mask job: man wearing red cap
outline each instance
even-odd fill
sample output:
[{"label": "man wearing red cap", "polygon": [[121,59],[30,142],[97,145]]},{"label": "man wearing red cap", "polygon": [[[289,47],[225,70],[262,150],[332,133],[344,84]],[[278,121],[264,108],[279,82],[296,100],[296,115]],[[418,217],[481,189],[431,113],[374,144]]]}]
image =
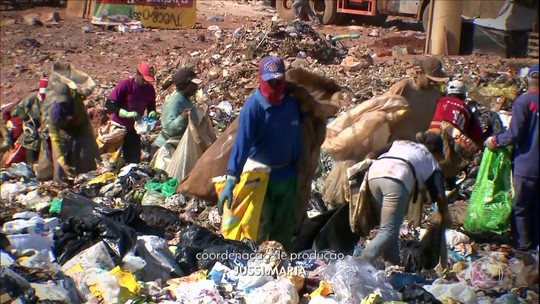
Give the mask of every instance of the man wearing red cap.
[{"label": "man wearing red cap", "polygon": [[302,114],[299,108],[298,101],[289,94],[285,78],[285,66],[282,59],[272,56],[267,56],[260,62],[258,75],[259,87],[245,102],[239,115],[239,128],[231,152],[227,169],[227,180],[219,198],[218,204],[219,212],[222,212],[226,200],[227,206],[230,210],[233,202],[233,191],[243,171],[245,163],[249,160],[266,165],[271,169],[260,218],[257,242],[272,240],[280,242],[286,250],[291,249],[291,242],[297,218],[298,186],[296,163],[302,155],[302,135],[301,124]]},{"label": "man wearing red cap", "polygon": [[32,93],[28,95],[11,109],[11,117],[10,121],[12,126],[16,127],[16,130],[12,130],[13,138],[16,142],[13,150],[3,166],[8,167],[17,162],[24,162],[31,164],[37,160],[40,144],[38,130],[41,124],[42,104],[45,99],[48,83],[48,79],[43,77],[38,83],[38,89],[37,93]]},{"label": "man wearing red cap", "polygon": [[155,119],[157,115],[156,110],[156,94],[153,86],[154,78],[154,68],[147,63],[143,63],[138,66],[135,77],[129,78],[122,81],[114,88],[106,102],[106,107],[112,114],[111,120],[125,127],[126,131],[122,146],[122,150],[123,158],[126,163],[139,163],[141,154],[141,140],[140,135],[136,133],[134,126],[136,120],[140,119],[146,111],[149,117]]}]

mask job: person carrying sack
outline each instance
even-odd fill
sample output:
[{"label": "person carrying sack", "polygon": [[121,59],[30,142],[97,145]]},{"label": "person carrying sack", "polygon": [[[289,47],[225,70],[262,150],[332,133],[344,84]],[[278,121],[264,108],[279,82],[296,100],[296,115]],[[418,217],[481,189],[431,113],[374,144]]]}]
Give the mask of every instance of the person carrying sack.
[{"label": "person carrying sack", "polygon": [[259,86],[244,104],[239,116],[238,131],[233,145],[228,164],[226,182],[219,197],[218,206],[221,215],[224,207],[231,209],[235,201],[233,191],[239,179],[248,158],[270,167],[270,173],[261,213],[258,231],[257,244],[266,240],[272,240],[281,243],[287,251],[291,246],[291,241],[294,231],[297,218],[297,210],[299,201],[298,192],[298,171],[296,165],[302,154],[302,145],[301,114],[298,101],[291,96],[287,88],[285,77],[285,65],[282,59],[274,56],[269,56],[262,59],[259,65]]},{"label": "person carrying sack", "polygon": [[50,139],[52,151],[52,158],[54,169],[54,180],[60,180],[66,177],[71,179],[77,174],[83,173],[97,169],[97,162],[101,161],[89,119],[86,113],[86,107],[82,101],[82,97],[76,92],[71,90],[67,84],[63,83],[58,83],[55,88],[55,98],[49,112],[48,132]]},{"label": "person carrying sack", "polygon": [[172,80],[175,86],[175,91],[167,96],[161,110],[160,119],[162,130],[151,145],[157,150],[167,144],[171,144],[174,151],[188,126],[188,115],[193,106],[193,102],[190,100],[196,93],[201,80],[195,78],[196,75],[192,68],[182,68],[173,75]]},{"label": "person carrying sack", "polygon": [[380,230],[377,235],[366,247],[360,256],[372,262],[382,254],[387,263],[394,265],[400,265],[399,236],[399,230],[406,214],[411,197],[415,197],[419,189],[427,189],[433,199],[437,202],[438,210],[442,217],[443,226],[448,227],[450,223],[450,218],[446,202],[443,175],[433,154],[442,153],[442,142],[439,136],[432,133],[427,132],[417,134],[417,142],[398,140],[375,152],[369,153],[365,158],[373,160],[367,173],[369,192],[377,210],[380,214]]}]

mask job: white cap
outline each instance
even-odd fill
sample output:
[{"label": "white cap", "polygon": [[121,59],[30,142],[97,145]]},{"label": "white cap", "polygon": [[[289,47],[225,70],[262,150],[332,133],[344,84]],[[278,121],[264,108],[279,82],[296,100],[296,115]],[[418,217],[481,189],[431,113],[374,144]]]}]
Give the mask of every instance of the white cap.
[{"label": "white cap", "polygon": [[447,94],[466,94],[466,88],[464,84],[461,81],[455,80],[448,82],[446,92],[447,90]]}]

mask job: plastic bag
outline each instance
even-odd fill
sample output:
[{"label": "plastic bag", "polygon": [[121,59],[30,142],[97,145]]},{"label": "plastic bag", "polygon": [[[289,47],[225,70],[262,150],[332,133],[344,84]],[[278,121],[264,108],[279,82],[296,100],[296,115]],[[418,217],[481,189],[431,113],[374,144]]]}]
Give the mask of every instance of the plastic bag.
[{"label": "plastic bag", "polygon": [[425,285],[423,288],[428,292],[432,294],[435,298],[439,299],[444,297],[448,297],[456,301],[458,301],[464,304],[474,304],[478,303],[476,294],[474,290],[470,288],[464,283],[460,282],[461,283],[447,284],[439,284]]},{"label": "plastic bag", "polygon": [[162,194],[166,197],[170,197],[175,194],[176,190],[176,186],[177,187],[179,183],[178,179],[173,179],[175,178],[171,179],[167,180],[169,181],[164,182],[161,190]]},{"label": "plastic bag", "polygon": [[172,253],[170,252],[169,247],[166,241],[156,236],[140,236],[137,240],[136,254],[145,260],[147,264],[142,271],[142,277],[144,281],[153,281],[157,279],[167,280],[173,277],[183,276],[184,275],[177,264]]},{"label": "plastic bag", "polygon": [[221,304],[225,304],[226,302],[220,294],[216,286],[212,280],[200,280],[195,283],[183,282],[174,288],[173,292],[176,297],[176,301],[180,303],[202,303]]},{"label": "plastic bag", "polygon": [[[259,223],[260,217],[267,187],[269,179],[269,170],[258,170],[241,173],[240,181],[235,187],[233,193],[233,204],[231,209],[224,207],[221,223],[221,233],[225,238],[235,240],[241,240],[247,238],[257,242]],[[219,196],[225,184],[225,179],[223,178],[215,184],[216,192]]]},{"label": "plastic bag", "polygon": [[[230,268],[234,268],[239,265],[245,265],[254,251],[249,245],[241,241],[229,240],[222,237],[201,226],[191,225],[180,232],[179,237],[179,242],[177,246],[179,249],[184,248],[189,248],[188,250],[184,249],[183,253],[190,254],[186,256],[177,255],[177,260],[187,258],[188,264],[187,266],[192,268],[193,256],[200,252],[202,259],[197,259],[197,269],[211,269],[217,261]],[[227,255],[217,253],[230,253]]]},{"label": "plastic bag", "polygon": [[146,205],[159,205],[163,203],[165,199],[164,195],[157,191],[152,190],[148,190],[144,195],[141,202],[141,205],[145,206]]},{"label": "plastic bag", "polygon": [[501,148],[493,152],[486,148],[483,155],[473,192],[469,201],[469,206],[467,210],[467,215],[464,224],[464,228],[473,233],[488,232],[492,232],[500,234],[509,229],[510,218],[513,204],[512,199],[512,193],[511,174],[512,168],[510,152],[505,148]]},{"label": "plastic bag", "polygon": [[360,234],[354,233],[351,231],[349,218],[350,212],[350,204],[346,203],[338,208],[336,211],[315,237],[314,242],[314,249],[319,251],[328,249],[347,254],[352,254],[355,246],[358,242],[360,238]]},{"label": "plastic bag", "polygon": [[87,249],[81,251],[78,254],[62,265],[62,270],[65,274],[70,275],[77,272],[79,268],[82,272],[82,269],[97,268],[107,271],[111,270],[114,266],[114,263],[108,251],[107,245],[103,242],[99,242]]},{"label": "plastic bag", "polygon": [[136,121],[134,127],[137,134],[143,134],[147,133],[151,131],[155,128],[156,122],[156,120],[149,117],[145,115],[140,119]]},{"label": "plastic bag", "polygon": [[374,292],[378,289],[383,301],[401,300],[401,296],[398,292],[394,290],[388,281],[385,272],[376,269],[366,261],[349,256],[332,262],[331,262],[325,270],[321,273],[321,278],[329,283],[333,288],[334,293],[339,303],[348,304],[356,304],[361,302],[363,298]]},{"label": "plastic bag", "polygon": [[71,218],[63,222],[60,229],[54,232],[54,250],[55,254],[58,258],[58,263],[63,264],[81,251],[103,240],[107,245],[116,260],[121,260],[125,254],[135,246],[136,242],[136,232],[130,227],[120,222],[104,217],[98,217],[97,216],[82,219],[78,218]]},{"label": "plastic bag", "polygon": [[442,302],[438,300],[431,294],[419,285],[413,284],[403,288],[401,291],[403,298],[402,300],[408,303],[415,304],[442,304]]},{"label": "plastic bag", "polygon": [[261,287],[256,289],[250,293],[245,296],[245,304],[299,304],[299,298],[298,293],[294,285],[287,279],[281,278],[281,279],[267,283]]},{"label": "plastic bag", "polygon": [[188,127],[182,137],[165,171],[166,171],[170,178],[176,178],[179,182],[185,179],[188,175],[195,165],[195,164],[202,155],[212,144],[216,140],[216,136],[212,127],[211,120],[209,116],[209,110],[207,105],[203,104],[192,107],[190,113]]},{"label": "plastic bag", "polygon": [[446,255],[445,230],[440,223],[430,226],[420,241],[414,240],[415,239],[399,241],[401,265],[405,268],[405,272],[420,272],[424,269],[428,270],[433,268],[438,264],[441,259],[443,263],[446,263]]}]

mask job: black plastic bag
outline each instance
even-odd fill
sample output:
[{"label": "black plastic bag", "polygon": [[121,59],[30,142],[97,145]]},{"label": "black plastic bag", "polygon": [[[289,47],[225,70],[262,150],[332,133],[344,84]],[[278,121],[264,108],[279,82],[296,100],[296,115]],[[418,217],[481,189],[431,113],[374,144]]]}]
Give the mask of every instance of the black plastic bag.
[{"label": "black plastic bag", "polygon": [[312,218],[306,219],[302,225],[301,230],[299,234],[294,236],[292,240],[292,252],[300,252],[306,250],[312,249],[315,238],[322,228],[326,225],[328,221],[335,213],[339,209],[335,208],[320,214]]},{"label": "black plastic bag", "polygon": [[163,225],[150,225],[140,217],[143,210],[138,206],[132,204],[127,206],[124,210],[105,210],[101,212],[106,217],[122,223],[132,228],[140,235],[155,235],[163,238],[171,239],[175,236],[169,234],[167,238],[166,231],[167,226]]},{"label": "black plastic bag", "polygon": [[94,208],[98,207],[95,202],[85,197],[78,195],[71,194],[63,197],[61,207],[60,219],[63,221],[73,217],[83,218],[94,215]]},{"label": "black plastic bag", "polygon": [[[197,269],[211,269],[215,263],[218,261],[228,267],[233,268],[238,265],[245,264],[255,251],[247,244],[241,241],[238,241],[225,239],[221,236],[216,234],[205,228],[197,225],[190,225],[180,232],[179,238],[178,249],[187,248],[183,253],[189,253],[190,255],[177,255],[177,262],[188,264],[184,267],[192,267],[193,258],[190,256],[194,253],[200,257],[196,259]],[[183,258],[183,260],[178,260]]]},{"label": "black plastic bag", "polygon": [[180,248],[183,247],[191,247],[204,249],[221,243],[224,239],[223,237],[214,233],[208,229],[194,224],[183,229],[179,234],[179,242],[176,246]]},{"label": "black plastic bag", "polygon": [[175,259],[181,270],[187,275],[197,271],[198,267],[197,258],[197,254],[201,253],[203,250],[202,248],[186,247],[179,247],[176,252]]},{"label": "black plastic bag", "polygon": [[403,301],[408,303],[415,304],[442,304],[442,302],[438,300],[430,293],[417,284],[412,284],[414,285],[409,285],[401,289],[400,292],[402,293]]},{"label": "black plastic bag", "polygon": [[323,227],[315,238],[313,249],[317,251],[328,250],[333,250],[342,253],[352,255],[355,247],[361,236],[352,232],[350,227],[349,212],[349,203],[346,203],[338,208],[333,215]]},{"label": "black plastic bag", "polygon": [[440,258],[442,245],[444,238],[445,229],[439,224],[436,224],[428,228],[428,229],[421,241],[411,240],[400,241],[401,266],[405,267],[405,272],[420,272],[424,269],[433,269],[438,263]]},{"label": "black plastic bag", "polygon": [[136,242],[136,231],[122,223],[103,216],[93,216],[82,219],[75,217],[70,218],[62,223],[59,230],[55,231],[53,238],[55,242],[53,250],[57,258],[58,263],[62,265],[77,254],[98,242],[103,241],[108,245],[111,255],[116,262],[121,260],[127,252],[135,246]]}]

